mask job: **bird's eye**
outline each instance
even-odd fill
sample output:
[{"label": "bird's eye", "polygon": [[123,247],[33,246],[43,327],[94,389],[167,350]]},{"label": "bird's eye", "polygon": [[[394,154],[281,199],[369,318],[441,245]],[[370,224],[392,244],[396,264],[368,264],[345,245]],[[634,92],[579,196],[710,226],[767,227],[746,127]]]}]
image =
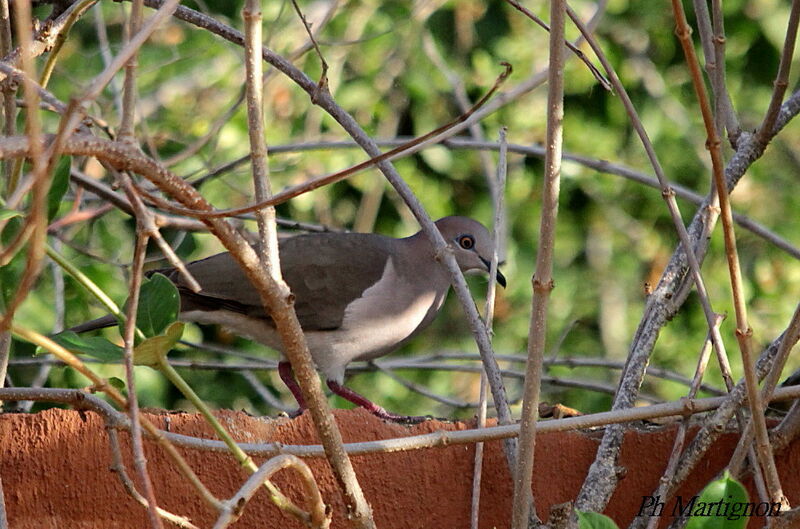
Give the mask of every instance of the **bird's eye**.
[{"label": "bird's eye", "polygon": [[472,249],[475,245],[475,241],[473,237],[469,235],[463,235],[458,238],[458,243],[461,248],[468,250]]}]

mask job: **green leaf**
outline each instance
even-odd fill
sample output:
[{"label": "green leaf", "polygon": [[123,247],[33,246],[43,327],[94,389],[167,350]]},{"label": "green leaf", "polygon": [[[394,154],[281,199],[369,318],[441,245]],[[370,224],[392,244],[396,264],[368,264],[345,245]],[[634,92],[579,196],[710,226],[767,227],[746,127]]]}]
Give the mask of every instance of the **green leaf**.
[{"label": "green leaf", "polygon": [[123,356],[123,349],[102,337],[84,337],[79,335],[72,331],[65,331],[50,338],[58,344],[75,353],[84,354],[105,362],[116,362],[121,360]]},{"label": "green leaf", "polygon": [[120,391],[125,391],[126,387],[126,386],[125,382],[121,379],[117,377],[109,377],[108,380],[109,384],[116,389]]},{"label": "green leaf", "polygon": [[167,329],[164,334],[147,338],[134,348],[134,364],[155,367],[159,364],[160,359],[166,356],[182,335],[184,328],[184,324],[180,322],[173,322]]},{"label": "green leaf", "polygon": [[[741,484],[726,473],[724,477],[711,483],[704,489],[695,503],[694,515],[690,517],[686,529],[742,529],[748,524],[749,516],[741,516],[742,508],[737,508],[736,505],[745,505],[748,501],[748,495],[746,490]],[[711,507],[711,504],[722,502],[719,507]],[[709,508],[702,508],[703,504]]]},{"label": "green leaf", "polygon": [[4,209],[0,208],[0,220],[5,220],[17,217],[21,217],[22,215],[20,212],[13,210]]},{"label": "green leaf", "polygon": [[67,156],[62,156],[59,161],[55,169],[48,195],[48,222],[52,221],[58,212],[69,185],[69,179],[71,168],[71,157]]},{"label": "green leaf", "polygon": [[[0,266],[0,310],[4,308],[16,294],[20,279],[25,270],[26,264],[26,252],[24,251],[17,251],[4,266]],[[19,216],[12,216],[0,234],[0,242],[3,246],[10,245],[22,228],[23,224],[22,218]]]},{"label": "green leaf", "polygon": [[140,292],[140,297],[137,318],[137,325],[142,331],[146,337],[154,337],[163,333],[166,328],[176,321],[180,307],[180,299],[178,291],[174,284],[162,274],[154,274],[150,279],[143,282]]},{"label": "green leaf", "polygon": [[602,514],[594,512],[584,512],[576,510],[578,518],[578,525],[579,529],[618,529],[618,527],[612,519]]}]

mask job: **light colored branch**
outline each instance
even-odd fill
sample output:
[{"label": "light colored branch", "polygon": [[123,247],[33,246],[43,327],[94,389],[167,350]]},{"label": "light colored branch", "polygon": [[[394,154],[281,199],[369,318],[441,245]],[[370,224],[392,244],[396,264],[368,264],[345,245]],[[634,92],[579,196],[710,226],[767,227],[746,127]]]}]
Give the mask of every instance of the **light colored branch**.
[{"label": "light colored branch", "polygon": [[[288,286],[283,280],[280,267],[278,242],[274,206],[256,211],[260,239],[259,258],[268,287],[263,289],[271,299],[263,301],[273,318],[277,320],[274,310],[290,311],[290,316],[283,326],[278,325],[286,353],[311,414],[316,430],[326,450],[329,462],[345,499],[348,515],[358,527],[366,529],[375,527],[371,509],[358,482],[350,460],[342,447],[343,441],[322,389],[310,353],[293,307],[293,297]],[[263,117],[263,75],[261,55],[262,41],[262,18],[259,0],[247,0],[242,11],[245,27],[246,96],[251,159],[256,202],[261,202],[272,198]],[[322,504],[317,490],[315,504]]]},{"label": "light colored branch", "polygon": [[[494,190],[493,197],[494,220],[493,225],[493,250],[489,270],[489,278],[495,278],[497,273],[499,249],[501,245],[500,239],[504,230],[504,221],[505,216],[504,199],[507,171],[507,152],[506,127],[500,127],[498,140],[500,147],[498,159],[496,178],[486,175],[490,182],[489,187]],[[480,509],[481,483],[483,460],[484,444],[480,442],[476,444],[473,471],[473,484],[470,523],[471,529],[478,529]],[[479,406],[476,427],[480,429],[486,426],[488,392],[488,381],[486,373],[482,371],[480,375]],[[486,326],[491,332],[493,323],[497,284],[495,280],[489,280],[484,311]]]},{"label": "light colored branch", "polygon": [[[140,290],[143,274],[143,268],[147,244],[149,237],[139,218],[137,218],[137,233],[129,289],[128,302],[126,308],[126,320],[123,331],[124,350],[123,354],[128,395],[127,403],[131,424],[131,443],[135,467],[144,491],[144,495],[147,500],[148,512],[151,526],[155,529],[163,528],[158,512],[157,502],[151,479],[147,470],[147,463],[144,453],[142,437],[142,430],[139,416],[138,395],[136,391],[134,368],[134,343]],[[132,186],[125,176],[123,181],[132,194]]]},{"label": "light colored branch", "polygon": [[[132,54],[125,65],[125,74],[123,86],[122,101],[122,112],[118,134],[118,139],[122,141],[134,142],[134,126],[136,114],[137,93],[136,88],[136,75],[138,64],[138,48]],[[143,0],[132,0],[128,24],[126,27],[128,43],[140,30],[142,25],[143,11]]]},{"label": "light colored branch", "polygon": [[250,477],[230,499],[225,502],[225,507],[214,525],[214,529],[223,529],[238,519],[241,515],[246,504],[259,489],[265,481],[269,480],[275,473],[283,469],[292,468],[299,476],[303,486],[306,497],[311,504],[311,529],[327,529],[330,525],[330,518],[326,512],[326,508],[314,477],[310,469],[306,463],[295,456],[283,454],[275,457],[266,462],[254,473]]},{"label": "light colored branch", "polygon": [[[728,397],[712,397],[700,399],[685,399],[667,403],[539,422],[538,429],[539,434],[589,429],[617,424],[671,417],[680,417],[718,410],[724,411],[739,405]],[[512,424],[477,429],[442,431],[399,438],[363,442],[347,443],[343,446],[351,456],[379,453],[391,453],[502,439],[518,436],[519,424]],[[89,409],[98,413],[113,427],[125,430],[129,429],[129,422],[126,416],[118,412],[101,399],[78,390],[43,388],[0,388],[0,399],[9,401],[26,400],[67,403],[82,409]],[[289,454],[304,458],[325,458],[325,451],[321,445],[287,445],[280,443],[238,443],[239,447],[252,457],[273,457],[280,454]],[[155,432],[175,445],[190,449],[221,453],[228,453],[228,447],[220,441],[155,430]],[[777,388],[771,402],[791,401],[800,398],[800,385]],[[678,465],[679,479],[691,470]],[[719,427],[720,434],[727,429]]]},{"label": "light colored branch", "polygon": [[539,525],[531,489],[541,380],[547,333],[547,319],[550,294],[554,287],[553,270],[556,225],[560,187],[564,110],[564,44],[566,9],[566,0],[550,0],[550,18],[546,148],[544,168],[541,212],[536,267],[532,280],[533,292],[527,350],[528,356],[526,370],[520,433],[514,479],[514,491],[511,528],[518,529]]},{"label": "light colored branch", "polygon": [[777,75],[774,84],[773,93],[765,116],[756,134],[756,141],[766,145],[774,135],[773,131],[788,84],[788,80],[800,21],[800,0],[793,0],[789,18],[787,25],[785,39]]}]

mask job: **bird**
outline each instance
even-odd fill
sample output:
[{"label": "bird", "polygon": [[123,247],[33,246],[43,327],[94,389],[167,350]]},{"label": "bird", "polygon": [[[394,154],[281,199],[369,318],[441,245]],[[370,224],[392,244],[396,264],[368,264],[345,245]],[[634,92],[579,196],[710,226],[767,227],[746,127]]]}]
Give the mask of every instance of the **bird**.
[{"label": "bird", "polygon": [[[409,237],[396,238],[374,233],[350,233],[316,232],[281,238],[279,244],[281,272],[294,297],[294,307],[316,368],[332,392],[383,419],[399,422],[418,422],[426,418],[394,414],[344,385],[345,369],[350,362],[372,360],[397,350],[430,325],[440,311],[451,285],[450,274],[436,259],[433,246],[422,230]],[[231,255],[226,251],[185,265],[202,289],[198,292],[192,291],[181,274],[175,268],[157,269],[178,288],[181,304],[179,318],[184,321],[222,325],[237,334],[254,340],[280,352],[283,346],[271,318],[262,305],[260,296]],[[447,216],[434,223],[451,249],[462,273],[489,273],[493,247],[492,237],[482,224],[468,217]],[[300,415],[307,407],[288,361],[282,359],[278,365],[279,375],[297,401],[299,408],[292,416]],[[76,333],[117,324],[114,316],[107,316],[72,328]],[[496,282],[505,288],[507,278],[497,269]]]}]

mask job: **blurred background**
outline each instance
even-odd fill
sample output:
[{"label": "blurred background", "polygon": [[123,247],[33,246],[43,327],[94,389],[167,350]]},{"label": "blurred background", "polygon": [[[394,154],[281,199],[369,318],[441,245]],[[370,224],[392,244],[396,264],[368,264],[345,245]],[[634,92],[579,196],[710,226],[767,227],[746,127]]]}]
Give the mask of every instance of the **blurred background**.
[{"label": "blurred background", "polygon": [[[543,74],[547,66],[547,33],[503,1],[300,1],[327,64],[330,92],[375,140],[422,135],[460,116],[459,96],[472,103],[486,93],[502,70],[501,61],[511,62],[515,70],[500,92],[507,94]],[[586,412],[606,410],[645,303],[647,285],[655,285],[678,240],[659,190],[573,161],[564,161],[547,340],[548,364],[542,398]],[[253,201],[245,107],[243,49],[175,18],[162,25],[139,54],[137,137],[144,151],[195,185],[218,209],[246,205]],[[706,136],[667,2],[574,1],[572,7],[587,22],[603,3],[595,34],[631,96],[671,182],[704,196],[711,178]],[[347,385],[398,413],[469,418],[479,389],[477,350],[457,299],[452,295],[435,324],[406,347],[371,366],[355,365]],[[508,288],[498,293],[493,339],[512,400],[520,396],[530,314],[531,279],[536,259],[543,163],[539,155],[517,151],[508,154],[505,239],[500,242]],[[169,356],[201,397],[215,406],[271,415],[296,405],[274,370],[277,353],[218,328],[189,325],[182,344]],[[265,66],[266,124],[274,191],[366,160],[339,126],[289,79]],[[790,3],[776,0],[726,0],[727,84],[744,130],[755,130],[767,108],[784,38]],[[131,217],[90,192],[81,191],[73,179],[48,240],[120,304],[125,301],[135,226]],[[616,95],[601,87],[584,63],[567,54],[564,151],[653,176],[645,154]],[[393,162],[432,216],[468,215],[490,227],[494,214],[488,181],[497,169],[496,145],[480,150],[454,145],[432,147]],[[375,232],[397,237],[413,235],[420,227],[380,173],[373,169],[279,205],[279,217],[321,229]],[[732,196],[734,209],[795,245],[800,245],[800,199],[794,190],[800,176],[800,127],[791,122],[747,173]],[[783,331],[800,297],[800,264],[797,257],[737,226],[750,320],[758,350]],[[104,67],[104,55],[120,50],[127,3],[101,2],[76,22],[57,63],[49,87],[63,102],[82,92]],[[659,338],[640,402],[674,400],[684,395],[706,333],[706,322],[694,293]],[[27,326],[48,334],[104,314],[103,307],[51,262],[16,317]],[[506,126],[511,146],[540,147],[545,135],[546,84],[507,100],[478,124],[476,141],[495,144],[500,127]],[[321,73],[320,62],[290,1],[264,2],[264,45],[293,62],[316,81]],[[8,377],[15,386],[83,387],[89,381],[15,340]],[[741,373],[722,237],[718,225],[703,270],[715,311],[731,313],[721,328],[737,379]],[[141,405],[171,409],[191,409],[176,390],[154,369],[136,368]],[[204,258],[222,249],[210,234],[167,229],[163,233],[184,260]],[[241,1],[211,0],[182,3],[241,30]],[[88,112],[118,127],[120,75]],[[113,179],[95,160],[74,158],[73,171],[111,186]],[[487,283],[485,276],[468,278],[481,311]],[[703,397],[724,386],[712,360]],[[103,376],[124,378],[122,365],[92,364]],[[546,20],[546,2],[528,2],[528,8]],[[697,206],[678,199],[686,224]],[[63,222],[77,210],[94,212],[87,220]],[[153,244],[149,269],[165,265]],[[55,132],[58,115],[45,113],[47,131]],[[53,6],[40,5],[34,14],[46,18]],[[797,89],[796,59],[788,93]],[[255,223],[245,218],[236,221],[255,232]],[[787,373],[800,366],[799,360],[790,358]],[[102,333],[118,342],[116,328]],[[587,45],[580,48],[598,66]],[[570,41],[579,35],[568,23]],[[691,2],[684,2],[692,25]]]}]

